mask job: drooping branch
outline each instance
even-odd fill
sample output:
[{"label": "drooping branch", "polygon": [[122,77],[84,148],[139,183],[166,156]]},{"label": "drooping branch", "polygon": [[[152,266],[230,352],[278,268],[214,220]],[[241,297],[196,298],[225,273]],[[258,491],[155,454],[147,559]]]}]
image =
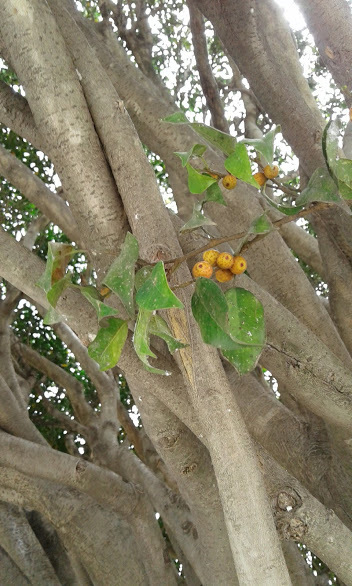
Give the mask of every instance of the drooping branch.
[{"label": "drooping branch", "polygon": [[80,236],[77,225],[68,206],[65,204],[64,200],[46,186],[42,180],[38,177],[25,165],[16,157],[9,153],[4,147],[0,145],[0,173],[45,215],[54,223],[60,227],[71,240],[80,243]]},{"label": "drooping branch", "polygon": [[187,3],[190,15],[190,24],[195,58],[202,88],[206,101],[207,105],[212,117],[212,126],[224,132],[229,132],[229,127],[225,115],[219,92],[218,86],[215,79],[209,62],[208,55],[207,44],[205,34],[205,26],[202,14],[191,0],[187,0]]}]

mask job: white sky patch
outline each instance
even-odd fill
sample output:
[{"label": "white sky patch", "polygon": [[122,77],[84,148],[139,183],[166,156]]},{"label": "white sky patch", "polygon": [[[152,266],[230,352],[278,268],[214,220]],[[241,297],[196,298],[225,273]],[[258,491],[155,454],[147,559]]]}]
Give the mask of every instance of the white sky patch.
[{"label": "white sky patch", "polygon": [[295,31],[304,29],[307,26],[302,14],[297,6],[293,0],[274,0],[282,10],[283,14],[286,19],[290,24],[291,28]]}]

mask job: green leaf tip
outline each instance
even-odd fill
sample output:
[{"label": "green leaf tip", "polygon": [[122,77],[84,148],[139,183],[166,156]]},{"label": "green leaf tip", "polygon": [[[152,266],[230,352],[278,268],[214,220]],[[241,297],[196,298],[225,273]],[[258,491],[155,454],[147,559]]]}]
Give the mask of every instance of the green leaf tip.
[{"label": "green leaf tip", "polygon": [[182,303],[171,290],[168,284],[163,263],[162,261],[159,261],[153,269],[151,273],[138,290],[136,296],[136,302],[140,308],[151,311],[160,309],[177,308],[183,309],[183,304]]}]

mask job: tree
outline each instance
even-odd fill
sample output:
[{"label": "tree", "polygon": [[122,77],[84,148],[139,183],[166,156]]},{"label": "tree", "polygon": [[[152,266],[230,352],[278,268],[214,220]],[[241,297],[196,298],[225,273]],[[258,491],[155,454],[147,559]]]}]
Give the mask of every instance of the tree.
[{"label": "tree", "polygon": [[[351,229],[351,122],[341,129],[345,108],[351,106],[351,10],[346,0],[297,0],[316,45],[301,32],[295,37],[274,1],[200,0],[173,2],[91,0],[76,4],[71,0],[6,0],[1,1],[0,53],[5,63],[1,70],[0,97],[2,198],[0,344],[0,516],[1,584],[110,584],[269,585],[352,584],[351,357],[352,254]],[[195,284],[189,270],[214,244],[222,251],[244,255],[249,269],[223,285],[201,277]],[[275,144],[281,174],[258,185],[252,175],[271,165],[277,124],[283,135]],[[298,56],[308,48],[316,53],[309,81],[304,77]],[[316,89],[322,80],[330,80],[331,99],[317,106]],[[220,181],[227,173],[238,179],[235,189],[225,190]],[[265,344],[255,327],[262,307],[265,319]],[[305,563],[308,553],[315,573]],[[168,208],[173,200],[177,214]]]}]

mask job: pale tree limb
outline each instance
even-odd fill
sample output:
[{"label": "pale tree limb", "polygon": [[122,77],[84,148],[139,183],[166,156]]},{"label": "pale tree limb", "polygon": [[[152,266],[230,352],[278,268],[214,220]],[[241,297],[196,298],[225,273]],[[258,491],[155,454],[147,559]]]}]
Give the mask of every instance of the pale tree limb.
[{"label": "pale tree limb", "polygon": [[282,378],[301,403],[328,422],[347,430],[352,430],[351,422],[352,406],[352,389],[349,372],[338,359],[329,352],[326,346],[319,341],[312,332],[308,331],[297,318],[282,306],[270,295],[245,275],[240,275],[238,281],[239,285],[251,291],[262,303],[264,307],[267,331],[267,343],[261,361],[278,379]]},{"label": "pale tree limb", "polygon": [[348,107],[352,106],[352,78],[350,65],[352,49],[351,35],[352,21],[351,11],[347,1],[341,0],[309,0],[308,2],[303,0],[298,0],[297,2],[307,23],[309,29],[314,38],[315,43],[318,48],[322,59],[332,76],[344,95]]},{"label": "pale tree limb", "polygon": [[38,177],[25,165],[17,158],[0,145],[0,173],[45,215],[55,224],[59,226],[69,238],[79,244],[80,237],[77,225],[73,217],[69,207],[65,204],[64,200],[48,188],[42,180]]},{"label": "pale tree limb", "polygon": [[271,497],[274,511],[276,515],[276,523],[282,538],[304,543],[312,551],[342,580],[348,584],[352,583],[352,567],[349,553],[352,549],[352,534],[336,515],[333,511],[327,509],[316,499],[295,479],[274,462],[265,452],[261,450],[259,457],[264,469],[265,480]]},{"label": "pale tree limb", "polygon": [[204,583],[207,579],[204,569],[204,565],[200,542],[193,518],[188,505],[184,500],[178,491],[175,492],[169,489],[145,466],[135,457],[130,453],[125,450],[121,451],[114,448],[106,451],[106,464],[111,469],[120,471],[126,478],[132,478],[134,482],[138,482],[144,489],[154,507],[154,510],[159,512],[165,524],[171,531],[178,544],[197,575]]},{"label": "pale tree limb", "polygon": [[281,227],[280,232],[284,241],[286,242],[287,246],[295,252],[297,256],[313,269],[317,274],[324,278],[324,268],[319,249],[318,241],[302,228],[293,223],[287,224]]},{"label": "pale tree limb", "polygon": [[[248,433],[224,373],[216,351],[203,343],[192,317],[189,315],[191,346],[193,365],[193,381],[190,381],[190,395],[194,408],[199,415],[206,439],[218,486],[231,548],[234,558],[239,584],[258,583],[282,586],[290,583],[289,577],[275,529],[255,456]],[[271,543],[270,553],[264,545],[267,541]]]},{"label": "pale tree limb", "polygon": [[0,394],[1,400],[0,421],[0,425],[2,429],[16,436],[46,446],[46,442],[43,437],[28,417],[28,411],[23,405],[18,403],[12,391],[7,384],[4,378],[0,374]]},{"label": "pale tree limb", "polygon": [[[123,481],[115,474],[87,462],[49,448],[0,432],[0,442],[1,448],[0,465],[12,467],[20,472],[52,481],[59,482],[87,493],[99,502],[126,517],[130,515],[138,503],[138,498],[135,488]],[[47,466],[47,458],[51,462],[51,466]],[[109,485],[109,492],[105,489]]]},{"label": "pale tree limb", "polygon": [[28,364],[45,374],[65,389],[73,409],[76,419],[84,425],[90,425],[95,418],[95,414],[93,410],[87,402],[84,396],[84,389],[83,384],[65,370],[38,353],[30,347],[16,340],[12,343],[12,351],[18,357],[22,358]]},{"label": "pale tree limb", "polygon": [[232,90],[241,92],[241,97],[246,111],[244,123],[245,125],[245,136],[251,138],[262,138],[262,133],[257,124],[257,119],[260,111],[264,113],[254,93],[246,88],[243,82],[241,73],[232,57],[228,54],[229,63],[231,67],[233,76],[232,82],[235,86]]},{"label": "pale tree limb", "polygon": [[[16,72],[24,86],[29,104],[36,124],[45,135],[52,160],[58,170],[66,194],[84,242],[93,242],[97,253],[115,248],[124,236],[123,232],[126,226],[125,216],[110,172],[93,125],[79,80],[59,30],[47,4],[43,5],[39,0],[32,1],[20,0],[20,5],[10,0],[4,9],[1,21],[1,33],[10,53]],[[22,31],[22,41],[18,44],[18,38],[15,32],[18,26]],[[37,66],[38,59],[42,60],[43,64],[38,75]],[[63,74],[65,78],[65,86],[61,83]],[[41,30],[45,30],[45,34],[37,34]],[[98,262],[103,263],[103,259],[99,257]],[[53,111],[52,103],[56,103]],[[49,54],[52,58],[46,59]]]},{"label": "pale tree limb", "polygon": [[298,548],[295,542],[282,541],[281,545],[284,553],[285,559],[289,572],[292,584],[292,586],[316,586],[313,574]]},{"label": "pale tree limb", "polygon": [[329,302],[332,316],[340,335],[351,355],[352,355],[352,334],[351,325],[345,315],[351,315],[352,309],[352,297],[351,293],[352,271],[352,259],[347,256],[344,249],[340,245],[338,239],[335,239],[334,226],[331,222],[329,216],[321,215],[313,219],[313,225],[319,234],[319,247],[323,260],[324,258],[325,275],[329,288]]},{"label": "pale tree limb", "polygon": [[[211,464],[208,452],[185,425],[162,403],[140,385],[136,387],[135,383],[127,377],[127,382],[141,413],[143,424],[155,447],[165,463],[172,476],[177,479],[178,486],[183,497],[190,508],[195,525],[194,529],[197,533],[200,543],[200,558],[203,573],[199,576],[204,584],[237,584],[237,579],[227,535],[223,533],[224,517],[214,477],[209,471]],[[214,549],[214,535],[217,535],[217,547]],[[198,486],[202,486],[201,495]]]},{"label": "pale tree limb", "polygon": [[[138,239],[141,259],[157,260],[162,242],[166,247],[169,237],[168,215],[158,188],[154,172],[146,157],[136,131],[112,83],[101,66],[99,61],[85,39],[83,34],[68,13],[50,0],[51,5],[59,23],[63,35],[67,41],[72,52],[72,58],[82,77],[81,83],[101,141],[105,148],[115,180],[119,190],[131,229],[136,234],[143,227],[144,234],[148,234],[148,241]],[[145,201],[146,193],[148,198],[148,207]],[[155,224],[159,226],[155,232]]]},{"label": "pale tree limb", "polygon": [[38,130],[34,121],[33,116],[27,101],[20,93],[16,92],[9,86],[0,79],[0,119],[1,123],[10,128],[17,134],[30,142],[36,148],[40,150],[44,150],[44,142]]},{"label": "pale tree limb", "polygon": [[[40,583],[47,584],[51,586],[59,586],[60,582],[42,548],[29,524],[24,512],[15,507],[0,501],[0,541],[1,545],[31,583]],[[18,543],[19,535],[21,536],[21,548]]]},{"label": "pale tree limb", "polygon": [[224,132],[229,133],[229,127],[224,113],[224,109],[221,100],[219,90],[210,65],[208,55],[207,44],[205,34],[205,26],[202,14],[191,0],[187,0],[187,3],[190,15],[190,25],[195,58],[202,88],[208,108],[211,114],[211,122],[212,126]]},{"label": "pale tree limb", "polygon": [[12,559],[0,545],[0,580],[2,584],[16,584],[16,586],[28,586],[29,582]]},{"label": "pale tree limb", "polygon": [[[137,0],[134,4],[134,9],[129,5],[129,13],[127,18],[121,0],[115,3],[110,0],[99,0],[99,6],[103,17],[108,21],[110,15],[118,30],[118,34],[126,43],[128,49],[132,52],[138,66],[145,75],[152,80],[154,84],[161,85],[161,81],[154,69],[152,62],[153,37],[148,20],[148,16],[146,13],[146,5],[145,0]],[[107,23],[107,26],[111,27],[111,23]]]},{"label": "pale tree limb", "polygon": [[[87,495],[46,480],[35,479],[7,468],[1,468],[2,485],[0,489],[1,498],[8,497],[10,502],[29,506],[39,512],[47,518],[56,530],[67,550],[79,559],[81,566],[80,573],[85,569],[90,577],[75,581],[71,578],[68,583],[78,586],[94,583],[103,583],[118,586],[122,583],[128,583],[129,578],[137,586],[145,586],[147,578],[139,558],[137,545],[126,522],[121,519],[109,509],[104,509]],[[101,537],[98,529],[103,527]]]}]

